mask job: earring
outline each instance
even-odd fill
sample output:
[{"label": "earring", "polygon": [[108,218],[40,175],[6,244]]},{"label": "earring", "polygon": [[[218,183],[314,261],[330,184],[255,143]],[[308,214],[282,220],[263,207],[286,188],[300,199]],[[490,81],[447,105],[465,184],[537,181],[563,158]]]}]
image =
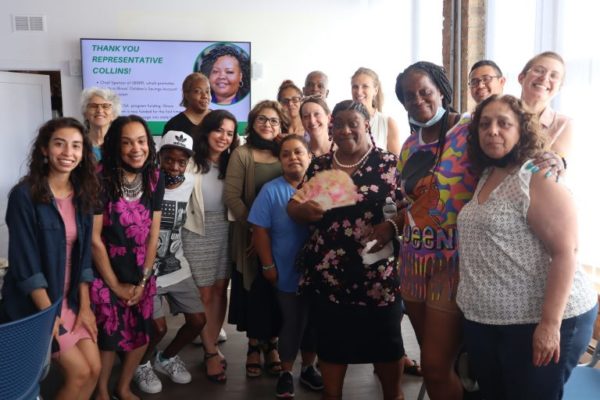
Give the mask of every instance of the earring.
[{"label": "earring", "polygon": [[243,80],[240,80],[239,88],[240,86],[240,88],[244,86],[244,84]]},{"label": "earring", "polygon": [[45,164],[49,163],[48,162],[48,158],[45,156],[44,155],[43,162]]}]

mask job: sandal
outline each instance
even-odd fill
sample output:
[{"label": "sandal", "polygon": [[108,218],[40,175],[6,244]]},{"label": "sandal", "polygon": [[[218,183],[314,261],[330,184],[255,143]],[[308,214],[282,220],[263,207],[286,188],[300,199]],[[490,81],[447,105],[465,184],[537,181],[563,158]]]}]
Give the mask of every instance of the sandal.
[{"label": "sandal", "polygon": [[405,374],[421,377],[422,377],[422,373],[421,368],[417,361],[413,359],[409,359],[406,355],[403,370]]},{"label": "sandal", "polygon": [[222,371],[216,374],[212,375],[208,373],[208,365],[207,361],[212,358],[216,357],[219,355],[216,351],[215,353],[205,353],[204,356],[204,362],[205,372],[207,377],[209,381],[216,383],[224,384],[227,380],[227,377],[225,371]]},{"label": "sandal", "polygon": [[269,359],[268,355],[275,351],[278,352],[278,340],[271,342],[272,341],[267,341],[263,350],[264,354],[265,362],[265,367],[268,373],[275,376],[279,376],[279,375],[282,370],[282,366],[281,361],[268,361]]},{"label": "sandal", "polygon": [[[247,362],[245,366],[246,368],[246,376],[249,378],[256,378],[262,376],[262,364],[258,363]],[[247,358],[252,354],[258,354],[260,359],[261,348],[259,344],[251,345],[253,344],[248,343]]]},{"label": "sandal", "polygon": [[[217,352],[220,358],[220,362],[223,367],[224,370],[226,370],[228,365],[228,363],[225,357],[217,347]],[[206,348],[201,342],[200,347],[201,345],[204,352],[205,353],[207,352]]]}]

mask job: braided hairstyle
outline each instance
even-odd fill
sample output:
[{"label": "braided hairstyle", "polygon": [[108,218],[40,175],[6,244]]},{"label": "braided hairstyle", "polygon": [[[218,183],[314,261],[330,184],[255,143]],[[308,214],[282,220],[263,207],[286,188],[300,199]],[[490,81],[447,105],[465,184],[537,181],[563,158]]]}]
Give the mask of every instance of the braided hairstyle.
[{"label": "braided hairstyle", "polygon": [[[362,103],[351,100],[345,100],[336,104],[332,112],[332,123],[335,118],[337,114],[343,111],[353,111],[358,113],[364,117],[367,122],[371,121],[370,120],[370,116],[368,111]],[[370,123],[367,128],[367,131],[371,140],[372,145],[377,148],[376,144],[371,132]],[[333,153],[334,143],[332,139],[332,144],[330,149],[330,153]]]},{"label": "braided hairstyle", "polygon": [[[398,99],[404,107],[406,100],[404,96],[404,85],[413,73],[422,74],[426,75],[437,88],[440,92],[441,96],[442,107],[446,110],[441,120],[440,131],[438,141],[438,145],[436,157],[436,161],[434,169],[436,169],[440,161],[445,143],[446,133],[448,129],[448,117],[450,112],[456,112],[451,106],[453,90],[450,82],[443,67],[427,61],[420,61],[411,65],[398,75],[396,81],[395,92]],[[417,131],[419,128],[410,124],[411,131]]]},{"label": "braided hairstyle", "polygon": [[403,86],[406,80],[411,73],[419,73],[427,75],[435,86],[436,86],[442,95],[442,106],[448,110],[455,111],[450,105],[452,101],[453,94],[453,90],[450,82],[446,75],[446,71],[443,67],[427,61],[420,61],[411,65],[398,75],[396,81],[395,92],[398,99],[402,105],[405,105]]}]

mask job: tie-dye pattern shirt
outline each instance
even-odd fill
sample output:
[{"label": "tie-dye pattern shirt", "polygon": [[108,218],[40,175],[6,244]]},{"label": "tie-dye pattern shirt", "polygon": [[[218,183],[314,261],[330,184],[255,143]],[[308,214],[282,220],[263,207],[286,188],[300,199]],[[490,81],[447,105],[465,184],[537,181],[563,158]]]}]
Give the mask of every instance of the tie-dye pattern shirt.
[{"label": "tie-dye pattern shirt", "polygon": [[[464,205],[471,199],[478,179],[470,170],[470,164],[467,154],[467,139],[470,114],[464,114],[456,124],[446,134],[444,146],[439,163],[435,163],[438,152],[438,142],[423,144],[418,133],[413,132],[403,145],[398,166],[401,177],[401,187],[410,204],[403,211],[405,219],[401,255],[401,266],[402,292],[411,298],[419,300],[438,300],[442,294],[447,294],[449,298],[443,300],[454,301],[458,282],[458,257],[457,248],[458,238],[456,224],[457,215]],[[443,274],[444,278],[436,281],[432,288],[431,293],[427,293],[427,287],[430,276]]]}]

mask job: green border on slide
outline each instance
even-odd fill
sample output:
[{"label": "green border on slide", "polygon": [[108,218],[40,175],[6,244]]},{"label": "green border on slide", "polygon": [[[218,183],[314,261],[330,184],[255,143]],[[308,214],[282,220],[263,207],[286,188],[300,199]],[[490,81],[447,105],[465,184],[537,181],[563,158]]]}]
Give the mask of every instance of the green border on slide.
[{"label": "green border on slide", "polygon": [[[147,123],[151,133],[154,136],[161,136],[163,132],[164,127],[167,121],[148,121]],[[238,122],[238,135],[243,136],[247,126],[247,121],[242,121]]]}]

